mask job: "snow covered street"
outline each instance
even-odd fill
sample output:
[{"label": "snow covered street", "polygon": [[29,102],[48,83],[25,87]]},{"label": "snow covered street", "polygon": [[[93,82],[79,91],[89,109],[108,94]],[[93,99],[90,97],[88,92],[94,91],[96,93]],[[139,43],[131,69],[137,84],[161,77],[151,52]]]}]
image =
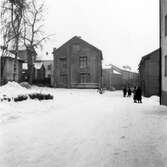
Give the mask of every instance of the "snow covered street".
[{"label": "snow covered street", "polygon": [[29,100],[17,103],[13,102],[0,102],[0,167],[167,167],[167,107],[159,105],[157,97],[148,98],[144,98],[142,104],[133,103],[132,98],[123,98],[121,91],[110,92],[108,91],[101,95],[95,90],[86,90],[42,88],[36,87],[32,89],[45,93],[50,93],[54,95],[54,100],[43,101],[33,100]]}]

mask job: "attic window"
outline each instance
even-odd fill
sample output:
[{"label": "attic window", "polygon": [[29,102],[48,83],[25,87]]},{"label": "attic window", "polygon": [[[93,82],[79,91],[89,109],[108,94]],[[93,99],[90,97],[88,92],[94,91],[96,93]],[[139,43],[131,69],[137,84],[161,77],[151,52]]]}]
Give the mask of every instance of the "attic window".
[{"label": "attic window", "polygon": [[80,45],[78,44],[73,44],[72,47],[72,51],[75,53],[79,51],[80,51]]}]

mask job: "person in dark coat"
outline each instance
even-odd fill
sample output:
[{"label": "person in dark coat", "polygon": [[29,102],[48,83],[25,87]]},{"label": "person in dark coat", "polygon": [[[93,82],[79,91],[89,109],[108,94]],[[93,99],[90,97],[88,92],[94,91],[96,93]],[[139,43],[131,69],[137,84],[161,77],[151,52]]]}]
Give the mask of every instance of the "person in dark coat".
[{"label": "person in dark coat", "polygon": [[127,93],[126,87],[124,87],[123,90],[123,97],[126,97],[126,93]]},{"label": "person in dark coat", "polygon": [[138,103],[142,103],[142,91],[140,87],[138,87],[136,91],[136,98]]},{"label": "person in dark coat", "polygon": [[132,89],[128,88],[128,97],[132,96],[131,95],[131,90]]},{"label": "person in dark coat", "polygon": [[137,92],[136,85],[133,90],[133,99],[135,104],[137,101],[137,95],[136,92],[137,94],[136,90]]}]

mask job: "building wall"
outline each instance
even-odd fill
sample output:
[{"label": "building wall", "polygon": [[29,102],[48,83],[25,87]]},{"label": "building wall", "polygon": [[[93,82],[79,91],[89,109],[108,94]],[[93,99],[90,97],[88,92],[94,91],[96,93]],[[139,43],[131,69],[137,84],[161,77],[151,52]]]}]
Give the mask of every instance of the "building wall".
[{"label": "building wall", "polygon": [[45,69],[45,78],[47,78],[51,77],[51,76],[53,72],[52,73],[53,69],[53,60],[44,60],[41,62],[43,62]]},{"label": "building wall", "polygon": [[140,78],[142,80],[140,80],[144,96],[149,97],[153,95],[159,95],[160,85],[159,78],[160,80],[160,66],[159,68],[160,60],[160,54],[159,50],[157,50],[151,53],[146,56],[143,57],[141,61],[139,66]]},{"label": "building wall", "polygon": [[[26,63],[28,62],[28,54],[27,50],[19,50],[18,53],[18,57]],[[34,53],[32,55],[32,61],[35,62],[36,58],[36,54],[37,54],[34,49]]]},{"label": "building wall", "polygon": [[[14,59],[10,57],[2,57],[1,64],[2,80],[2,84],[4,84],[8,82],[8,81],[12,81],[14,80],[13,76],[14,72]],[[21,82],[22,76],[22,63],[21,61],[17,61],[16,70],[16,76],[15,81],[17,82]]]},{"label": "building wall", "polygon": [[113,73],[113,70],[111,69],[103,69],[103,88],[108,89],[106,90],[111,90],[115,89],[118,90],[122,89],[122,88],[124,85],[123,78],[121,74],[117,74]]},{"label": "building wall", "polygon": [[[81,39],[76,38],[71,41],[68,42],[60,48],[54,53],[54,86],[58,87],[79,88],[96,88],[100,86],[101,80],[102,71],[101,70],[101,55],[100,51],[91,47],[80,40]],[[80,68],[80,57],[84,57],[86,56],[87,58],[87,67],[85,68]],[[87,82],[85,83],[81,83],[81,75],[86,73],[90,75],[87,78]]]},{"label": "building wall", "polygon": [[165,57],[167,54],[167,36],[165,36],[165,17],[167,14],[167,0],[161,0],[161,27],[160,39],[161,45],[161,70],[162,84],[161,82],[162,89],[161,87],[162,91],[162,97],[161,95],[162,104],[167,105],[167,76],[165,76]]},{"label": "building wall", "polygon": [[[114,68],[111,67],[110,69],[103,69],[103,87],[110,90],[113,90],[113,88],[119,90],[126,86],[132,87],[137,85],[138,83],[138,74],[134,72],[128,71],[123,70],[118,68],[119,67],[114,66]],[[114,71],[118,72],[119,73],[114,73]]]},{"label": "building wall", "polygon": [[53,86],[54,84],[53,72],[54,68],[54,60],[45,60],[41,61],[43,62],[45,69],[45,80],[48,84],[49,83],[50,86]]}]

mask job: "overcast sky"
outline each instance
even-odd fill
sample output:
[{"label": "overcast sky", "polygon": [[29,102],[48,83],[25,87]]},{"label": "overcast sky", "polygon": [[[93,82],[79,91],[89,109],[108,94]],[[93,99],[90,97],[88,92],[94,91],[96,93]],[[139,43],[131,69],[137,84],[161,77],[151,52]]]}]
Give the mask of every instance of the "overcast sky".
[{"label": "overcast sky", "polygon": [[151,52],[159,47],[159,11],[158,0],[46,0],[46,6],[47,12],[45,17],[46,21],[46,25],[45,27],[47,34],[55,34],[45,45],[45,51],[51,52],[54,47],[58,47],[71,38],[76,35],[78,36],[102,50],[104,59],[102,64],[109,64],[111,63],[119,66],[128,65],[132,67],[133,71],[137,71],[137,67],[141,57]]}]

